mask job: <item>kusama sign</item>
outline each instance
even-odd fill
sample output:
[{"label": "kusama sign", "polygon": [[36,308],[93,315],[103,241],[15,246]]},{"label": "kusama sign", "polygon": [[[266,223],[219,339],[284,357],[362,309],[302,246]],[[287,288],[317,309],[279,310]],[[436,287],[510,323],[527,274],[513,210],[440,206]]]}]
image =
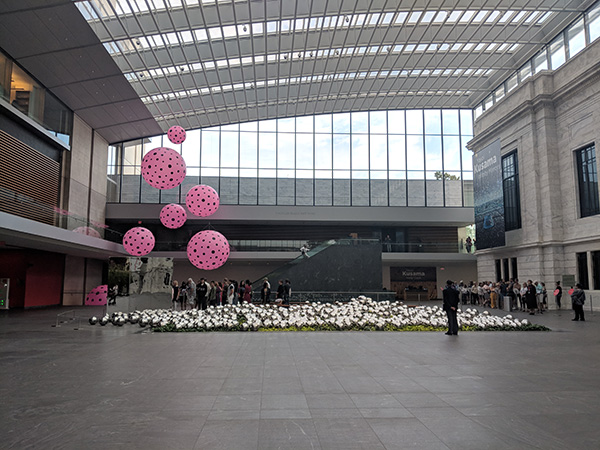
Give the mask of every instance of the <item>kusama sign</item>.
[{"label": "kusama sign", "polygon": [[[146,183],[155,188],[163,190],[176,188],[182,183],[186,175],[186,165],[182,156],[176,151],[167,147],[158,147],[147,153],[142,160],[142,176]],[[213,230],[207,230],[196,233],[188,242],[187,249],[188,258],[193,265],[200,269],[207,270],[212,270],[222,266],[226,262],[230,252],[229,243],[223,235]],[[191,188],[186,196],[186,206],[190,213],[199,217],[207,217],[215,213],[219,207],[220,201],[218,194],[211,186],[199,185]],[[136,227],[129,230],[123,238],[123,244],[126,251],[133,256],[143,256],[151,252],[155,244],[155,238],[151,231],[142,227]],[[160,221],[166,228],[175,229],[183,226],[187,219],[187,211],[182,205],[170,204],[163,207],[160,213]],[[186,140],[186,131],[180,126],[172,126],[167,133],[167,137],[173,144],[180,145]]]}]

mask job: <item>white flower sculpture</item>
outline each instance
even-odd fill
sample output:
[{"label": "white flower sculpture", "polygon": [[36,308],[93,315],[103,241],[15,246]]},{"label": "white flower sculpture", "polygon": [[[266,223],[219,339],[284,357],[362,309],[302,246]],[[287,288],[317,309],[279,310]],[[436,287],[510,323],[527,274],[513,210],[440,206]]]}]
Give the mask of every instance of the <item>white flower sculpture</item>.
[{"label": "white flower sculpture", "polygon": [[[304,303],[284,307],[273,305],[245,304],[210,307],[206,310],[173,311],[169,310],[146,310],[129,313],[118,312],[100,319],[99,324],[104,325],[109,322],[118,325],[126,323],[137,323],[142,327],[149,326],[157,331],[217,331],[298,330],[382,330],[397,331],[406,330],[433,331],[447,327],[446,313],[439,306],[424,306],[408,307],[401,302],[377,301],[361,296],[348,302],[322,303]],[[458,311],[459,326],[468,330],[539,330],[547,328],[530,324],[527,320],[520,320],[510,315],[502,317],[493,315],[486,311],[482,313],[472,308]]]}]

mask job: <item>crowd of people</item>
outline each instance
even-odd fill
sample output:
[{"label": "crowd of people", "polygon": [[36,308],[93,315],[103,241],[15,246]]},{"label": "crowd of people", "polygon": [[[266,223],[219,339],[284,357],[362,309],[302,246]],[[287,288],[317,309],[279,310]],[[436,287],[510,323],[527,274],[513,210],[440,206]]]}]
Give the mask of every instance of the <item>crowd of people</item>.
[{"label": "crowd of people", "polygon": [[[545,282],[528,280],[527,282],[520,283],[518,279],[511,279],[507,281],[502,280],[498,282],[485,281],[477,283],[472,281],[468,284],[461,281],[456,287],[460,295],[462,304],[480,305],[486,307],[502,309],[505,297],[509,297],[511,304],[511,310],[527,312],[531,315],[542,314],[548,309],[548,300],[549,296]],[[573,287],[568,292],[572,300],[572,307],[576,313],[576,317],[572,320],[584,320],[583,305],[585,301],[585,294],[580,284]],[[562,308],[563,288],[558,280],[552,293],[557,310]]]},{"label": "crowd of people", "polygon": [[[179,284],[175,279],[171,285],[172,310],[200,309],[204,310],[210,306],[227,305],[236,305],[244,302],[253,303],[252,283],[248,279],[240,282],[226,278],[222,282],[212,281],[202,278],[196,283],[191,277]],[[289,304],[291,293],[291,283],[289,279],[279,280],[274,299],[275,304]],[[264,278],[260,293],[260,303],[265,304],[271,303],[272,291],[268,279]]]}]

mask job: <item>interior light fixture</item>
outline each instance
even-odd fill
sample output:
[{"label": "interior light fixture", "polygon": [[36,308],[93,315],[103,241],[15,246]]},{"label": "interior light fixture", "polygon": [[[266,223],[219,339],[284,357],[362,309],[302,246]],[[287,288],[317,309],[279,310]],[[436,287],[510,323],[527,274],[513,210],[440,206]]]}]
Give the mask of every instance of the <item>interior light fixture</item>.
[{"label": "interior light fixture", "polygon": [[350,20],[351,19],[347,16],[345,16],[345,21],[347,24]]},{"label": "interior light fixture", "polygon": [[243,26],[243,31],[246,32],[247,32],[248,29],[246,25]]}]

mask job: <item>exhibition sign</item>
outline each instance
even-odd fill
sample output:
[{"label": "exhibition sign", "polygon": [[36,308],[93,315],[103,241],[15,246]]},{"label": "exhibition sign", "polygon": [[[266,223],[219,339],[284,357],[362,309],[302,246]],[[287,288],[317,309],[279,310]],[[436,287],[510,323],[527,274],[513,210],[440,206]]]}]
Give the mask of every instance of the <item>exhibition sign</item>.
[{"label": "exhibition sign", "polygon": [[498,139],[473,155],[474,177],[473,181],[474,197],[474,208],[476,231],[476,250],[505,246],[505,230],[501,159],[501,147],[500,140]]}]

